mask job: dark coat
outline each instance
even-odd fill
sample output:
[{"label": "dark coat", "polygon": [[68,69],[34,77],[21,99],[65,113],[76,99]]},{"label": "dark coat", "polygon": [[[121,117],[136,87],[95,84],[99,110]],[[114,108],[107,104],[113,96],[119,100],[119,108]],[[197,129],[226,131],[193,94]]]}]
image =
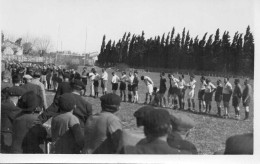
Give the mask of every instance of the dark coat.
[{"label": "dark coat", "polygon": [[43,143],[43,141],[46,137],[47,133],[45,129],[40,125],[35,125],[34,127],[34,122],[35,122],[38,116],[38,114],[32,113],[22,113],[22,115],[16,118],[13,125],[13,138],[12,149],[12,153],[19,153],[17,154],[26,153],[43,153],[43,150],[38,146]]},{"label": "dark coat", "polygon": [[[73,112],[74,115],[79,119],[80,125],[82,129],[83,131],[87,118],[92,115],[92,105],[81,97],[80,95],[74,94],[73,94],[75,98],[76,102],[76,108]],[[41,114],[38,118],[41,122],[42,123],[46,122],[48,119],[60,113],[59,108],[57,102],[55,102]]]},{"label": "dark coat", "polygon": [[69,82],[61,82],[58,86],[54,99],[54,100],[57,99],[57,98],[65,93],[71,93],[72,91],[72,89]]},{"label": "dark coat", "polygon": [[156,139],[156,140],[139,144],[136,146],[126,146],[124,147],[122,152],[120,153],[127,154],[181,154],[180,151],[174,148],[170,147],[167,143],[167,142]]},{"label": "dark coat", "polygon": [[1,152],[4,153],[8,153],[11,145],[12,143],[13,124],[15,117],[21,112],[21,109],[17,107],[10,101],[6,101],[6,102],[1,104]]},{"label": "dark coat", "polygon": [[27,91],[25,92],[33,91],[33,92],[41,97],[42,97],[41,93],[41,89],[40,86],[30,83],[27,83],[21,86],[21,87],[25,89]]},{"label": "dark coat", "polygon": [[175,135],[169,135],[167,139],[168,144],[172,147],[177,149],[183,152],[190,154],[198,154],[198,152],[194,144],[186,140],[184,140],[177,134],[173,134]]}]

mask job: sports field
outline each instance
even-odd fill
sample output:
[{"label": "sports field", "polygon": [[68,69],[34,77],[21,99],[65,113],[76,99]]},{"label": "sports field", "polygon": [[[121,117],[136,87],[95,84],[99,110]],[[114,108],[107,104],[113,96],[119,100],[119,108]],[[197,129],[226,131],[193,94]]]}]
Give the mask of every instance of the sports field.
[{"label": "sports field", "polygon": [[[196,126],[191,130],[188,138],[187,139],[193,143],[194,143],[198,150],[199,154],[212,154],[219,150],[224,149],[226,139],[230,136],[249,132],[253,132],[254,104],[252,96],[250,107],[250,119],[243,121],[244,115],[244,110],[241,104],[240,106],[241,116],[241,120],[237,120],[233,119],[235,117],[234,110],[230,103],[231,119],[228,119],[219,118],[215,116],[217,112],[216,104],[213,100],[212,105],[211,115],[189,113],[191,112],[168,109],[172,114],[177,113],[182,113],[186,114],[192,118],[196,122]],[[134,133],[138,133],[142,131],[142,129],[136,127],[136,123],[133,114],[136,110],[142,106],[145,99],[146,87],[143,81],[140,80],[138,94],[139,92],[139,104],[135,104],[122,102],[121,105],[121,110],[116,114],[121,120],[124,128],[133,131]],[[139,76],[145,75],[150,77],[153,81],[156,87],[159,87],[160,73],[150,72],[139,72]],[[94,113],[101,111],[100,101],[99,98],[94,99],[90,97],[85,97],[85,99],[93,104]],[[108,92],[112,92],[111,79],[111,75],[112,69],[108,69],[107,71],[109,75]],[[195,90],[196,96],[196,110],[198,110],[198,103],[197,99],[198,87],[200,76],[196,76],[197,85]],[[52,102],[54,96],[54,92],[46,92],[47,96],[48,104]],[[223,83],[223,77],[210,77],[213,84],[216,85],[216,81],[220,78]],[[243,83],[245,79],[239,79],[243,89],[244,87]],[[234,79],[232,78],[229,80],[234,87]],[[101,74],[101,69],[97,67],[97,73]],[[185,81],[189,81],[189,76],[185,75]],[[121,76],[121,72],[116,72],[117,76]],[[99,96],[101,96],[101,87],[99,90]],[[167,81],[167,88],[169,88],[169,81]],[[251,83],[253,89],[253,80],[249,82]],[[187,108],[187,101],[184,107]],[[89,95],[89,86],[87,92]],[[117,93],[119,94],[119,90]]]}]

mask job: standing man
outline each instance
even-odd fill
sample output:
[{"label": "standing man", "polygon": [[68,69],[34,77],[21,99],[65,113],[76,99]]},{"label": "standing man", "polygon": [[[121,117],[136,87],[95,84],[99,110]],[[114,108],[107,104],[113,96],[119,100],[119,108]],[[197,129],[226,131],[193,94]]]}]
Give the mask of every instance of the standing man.
[{"label": "standing man", "polygon": [[244,82],[245,87],[243,91],[242,97],[243,103],[243,105],[245,109],[245,120],[249,118],[249,106],[251,98],[252,90],[252,88],[250,84],[249,83],[249,79],[247,78]]},{"label": "standing man", "polygon": [[[119,86],[120,90],[120,96],[122,100],[122,101],[126,102],[126,79],[127,81],[126,71],[125,73],[123,70],[122,75],[120,79],[120,88]],[[124,101],[123,99],[124,97]]]},{"label": "standing man", "polygon": [[133,89],[134,97],[133,103],[138,103],[138,85],[139,81],[138,72],[136,71],[134,71],[134,76],[132,88]]},{"label": "standing man", "polygon": [[96,69],[92,68],[90,73],[88,74],[88,78],[89,77],[91,82],[90,87],[90,97],[94,97],[94,84],[95,74],[93,73],[95,70]]},{"label": "standing man", "polygon": [[108,73],[107,73],[105,68],[102,69],[101,82],[102,93],[103,95],[107,94],[107,85],[108,77]]},{"label": "standing man", "polygon": [[153,82],[150,77],[146,76],[141,76],[141,81],[142,79],[147,87],[147,91],[145,100],[144,104],[147,104],[148,98],[149,96],[149,101],[151,104],[153,89]]},{"label": "standing man", "polygon": [[188,100],[187,98],[188,104],[188,110],[191,110],[191,103],[192,105],[192,111],[195,111],[195,98],[194,100],[195,94],[195,85],[196,81],[193,74],[190,75],[190,80],[187,84],[187,90],[186,94],[187,92],[187,96]]},{"label": "standing man", "polygon": [[165,93],[167,89],[166,85],[166,81],[167,81],[165,77],[165,73],[163,71],[160,75],[160,86],[159,90],[160,98],[160,105],[161,107],[165,107],[166,105],[166,100]]},{"label": "standing man", "polygon": [[122,136],[122,124],[120,120],[115,114],[116,112],[120,110],[120,107],[121,99],[118,95],[110,93],[105,95],[104,95],[100,98],[102,111],[92,116],[87,120],[85,128],[85,143],[83,151],[83,153],[90,154],[113,154],[119,151],[120,145],[120,140]]},{"label": "standing man", "polygon": [[206,108],[205,113],[210,113],[212,105],[211,107],[211,105],[213,94],[214,90],[215,92],[216,87],[212,84],[210,79],[208,77],[206,80],[206,84],[207,84],[205,88],[205,96]]},{"label": "standing man", "polygon": [[235,115],[236,119],[240,119],[240,112],[239,114],[240,109],[239,106],[241,101],[242,95],[242,89],[240,83],[239,85],[240,81],[239,79],[235,79],[234,83],[235,85],[233,93],[232,104],[234,106],[235,110]]},{"label": "standing man", "polygon": [[[170,82],[170,87],[168,93],[168,105],[170,108],[177,109],[178,103],[177,99],[178,95],[178,85],[179,79],[175,78],[174,75],[175,74],[170,74],[168,75]],[[170,105],[170,100],[172,101],[171,106]]]},{"label": "standing man", "polygon": [[112,81],[111,79],[112,89],[112,90],[115,95],[118,88],[118,84],[120,79],[119,78],[115,73],[116,72],[112,72]]},{"label": "standing man", "polygon": [[85,67],[83,68],[82,77],[82,81],[85,86],[85,87],[84,91],[83,96],[86,96],[87,86],[87,67]]},{"label": "standing man", "polygon": [[47,102],[46,97],[44,83],[43,85],[40,81],[41,73],[42,72],[36,71],[33,76],[34,79],[33,79],[31,83],[36,85],[40,87],[40,97],[42,97],[44,108],[45,109],[47,109]]},{"label": "standing man", "polygon": [[128,102],[132,102],[133,90],[133,83],[134,77],[132,72],[130,70],[129,75],[127,82],[128,80]]},{"label": "standing man", "polygon": [[185,105],[184,98],[185,94],[186,84],[184,80],[184,75],[181,75],[179,78],[178,88],[179,90],[178,96],[180,109],[179,107],[179,109],[182,110],[183,110]]},{"label": "standing man", "polygon": [[223,93],[223,99],[224,109],[225,111],[224,118],[229,118],[229,104],[232,93],[232,86],[230,82],[229,83],[229,78],[224,78],[224,82]]},{"label": "standing man", "polygon": [[221,114],[221,102],[223,98],[223,87],[221,83],[221,82],[220,78],[217,82],[217,86],[215,94],[215,99],[217,106],[218,111],[217,116],[219,116],[220,118]]},{"label": "standing man", "polygon": [[200,81],[200,88],[198,93],[199,107],[199,113],[203,112],[201,110],[201,108],[205,109],[206,106],[204,98],[205,94],[205,90],[206,86],[207,85],[205,80],[206,80],[204,76],[201,76]]}]

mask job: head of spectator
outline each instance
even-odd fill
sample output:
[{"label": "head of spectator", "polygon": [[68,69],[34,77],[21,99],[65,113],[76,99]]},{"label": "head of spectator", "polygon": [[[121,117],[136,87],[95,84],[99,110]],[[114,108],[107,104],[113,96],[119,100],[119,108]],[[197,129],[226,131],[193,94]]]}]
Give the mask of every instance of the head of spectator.
[{"label": "head of spectator", "polygon": [[112,74],[113,77],[115,74],[115,72],[110,73]]},{"label": "head of spectator", "polygon": [[250,82],[249,78],[246,78],[244,82],[244,85],[250,84],[248,83]]},{"label": "head of spectator", "polygon": [[177,134],[178,135],[184,139],[189,135],[189,133],[190,129],[191,129],[195,126],[195,122],[188,116],[183,114],[179,114],[175,113],[175,114],[170,116],[172,130],[169,134],[173,136]]},{"label": "head of spectator", "polygon": [[136,119],[137,128],[138,127],[142,126],[144,125],[144,121],[147,116],[148,113],[152,110],[154,110],[154,107],[152,106],[147,106],[149,105],[145,106],[144,106],[140,108],[136,111],[134,112],[134,116]]},{"label": "head of spectator", "polygon": [[25,83],[31,82],[32,80],[32,76],[27,74],[22,77],[25,79]]},{"label": "head of spectator", "polygon": [[75,75],[74,79],[81,80],[81,76],[80,73],[76,72]]},{"label": "head of spectator", "polygon": [[207,78],[206,80],[206,84],[209,84],[211,82],[210,78]]},{"label": "head of spectator", "polygon": [[81,93],[81,92],[84,88],[85,90],[85,85],[84,84],[81,80],[75,79],[73,79],[70,83],[70,85],[74,93],[82,94]]},{"label": "head of spectator", "polygon": [[206,80],[205,76],[201,76],[200,80],[202,83]]},{"label": "head of spectator", "polygon": [[158,90],[158,88],[157,87],[153,87],[153,91],[155,94]]},{"label": "head of spectator", "polygon": [[64,73],[63,78],[65,82],[69,82],[70,78],[70,74],[68,73]]},{"label": "head of spectator", "polygon": [[10,101],[11,99],[16,105],[17,103],[17,102],[20,96],[21,97],[24,93],[25,95],[25,90],[23,88],[19,87],[10,87],[12,88],[8,88],[7,91]]},{"label": "head of spectator", "polygon": [[140,76],[142,77],[139,79],[144,80],[144,76]]},{"label": "head of spectator", "polygon": [[23,111],[24,112],[29,113],[33,113],[37,111],[42,111],[38,109],[41,108],[43,103],[41,97],[33,92],[34,91],[30,91],[22,95],[20,99],[18,101],[18,107],[20,107]]},{"label": "head of spectator", "polygon": [[124,71],[123,70],[122,75],[126,75],[126,72]]},{"label": "head of spectator", "polygon": [[253,154],[253,149],[254,145],[253,138],[253,133],[246,133],[248,134],[237,135],[229,137],[226,141],[226,145],[224,154],[239,154],[237,155],[246,154]]},{"label": "head of spectator", "polygon": [[138,71],[136,69],[134,72],[134,76],[137,77],[138,75]]},{"label": "head of spectator", "polygon": [[217,81],[217,85],[220,86],[222,81],[219,79]]},{"label": "head of spectator", "polygon": [[131,70],[129,73],[129,76],[132,76],[133,74]]},{"label": "head of spectator", "polygon": [[165,72],[161,72],[160,77],[164,77],[165,76]]},{"label": "head of spectator", "polygon": [[234,82],[235,85],[237,85],[241,82],[240,81],[239,79],[235,79]]},{"label": "head of spectator", "polygon": [[40,71],[36,71],[35,73],[34,71],[33,78],[36,79],[40,79],[41,75],[41,72]]},{"label": "head of spectator", "polygon": [[184,75],[182,74],[183,75],[179,76],[179,80],[182,81],[184,79]]},{"label": "head of spectator", "polygon": [[190,80],[193,81],[195,77],[195,75],[194,74],[190,74]]},{"label": "head of spectator", "polygon": [[118,95],[111,93],[104,95],[100,98],[101,102],[101,107],[103,112],[104,111],[114,113],[118,111],[119,111],[120,107],[121,99]]},{"label": "head of spectator", "polygon": [[163,109],[155,109],[148,112],[147,116],[144,120],[143,122],[144,128],[144,133],[146,137],[147,138],[152,140],[157,138],[161,138],[161,139],[166,141],[167,139],[168,133],[169,133],[171,129],[170,120],[170,116],[169,112]]},{"label": "head of spectator", "polygon": [[96,72],[95,68],[92,68],[91,71],[92,73]]},{"label": "head of spectator", "polygon": [[102,73],[103,73],[107,70],[105,68],[102,68]]},{"label": "head of spectator", "polygon": [[21,80],[20,75],[16,74],[12,76],[12,82],[14,86],[20,86],[21,82]]},{"label": "head of spectator", "polygon": [[224,78],[224,83],[226,84],[229,80],[229,78],[227,77]]},{"label": "head of spectator", "polygon": [[7,71],[3,71],[2,74],[2,81],[5,82],[10,82],[11,76]]},{"label": "head of spectator", "polygon": [[58,100],[58,105],[61,112],[73,112],[73,111],[76,107],[76,102],[75,98],[72,93],[64,93],[66,94],[61,95]]}]

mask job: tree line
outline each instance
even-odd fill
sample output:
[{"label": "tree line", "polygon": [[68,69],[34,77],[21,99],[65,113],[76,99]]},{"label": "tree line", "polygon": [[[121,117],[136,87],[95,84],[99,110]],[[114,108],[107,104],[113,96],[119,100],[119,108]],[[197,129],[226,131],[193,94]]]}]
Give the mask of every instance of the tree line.
[{"label": "tree line", "polygon": [[219,29],[216,30],[215,34],[208,35],[206,32],[200,40],[198,37],[192,38],[189,32],[184,28],[181,34],[175,34],[175,28],[173,27],[171,31],[166,34],[165,33],[161,36],[156,36],[153,38],[146,39],[144,31],[143,30],[141,35],[137,35],[129,33],[124,33],[123,37],[117,41],[110,40],[106,43],[106,35],[103,36],[100,53],[98,57],[98,64],[105,66],[112,66],[119,63],[125,63],[132,67],[143,67],[145,68],[150,67],[157,68],[182,69],[196,71],[206,71],[241,74],[239,73],[248,74],[254,74],[254,38],[249,26],[248,26],[245,34],[237,32],[234,35],[232,39],[228,31],[225,31],[221,38]]}]

